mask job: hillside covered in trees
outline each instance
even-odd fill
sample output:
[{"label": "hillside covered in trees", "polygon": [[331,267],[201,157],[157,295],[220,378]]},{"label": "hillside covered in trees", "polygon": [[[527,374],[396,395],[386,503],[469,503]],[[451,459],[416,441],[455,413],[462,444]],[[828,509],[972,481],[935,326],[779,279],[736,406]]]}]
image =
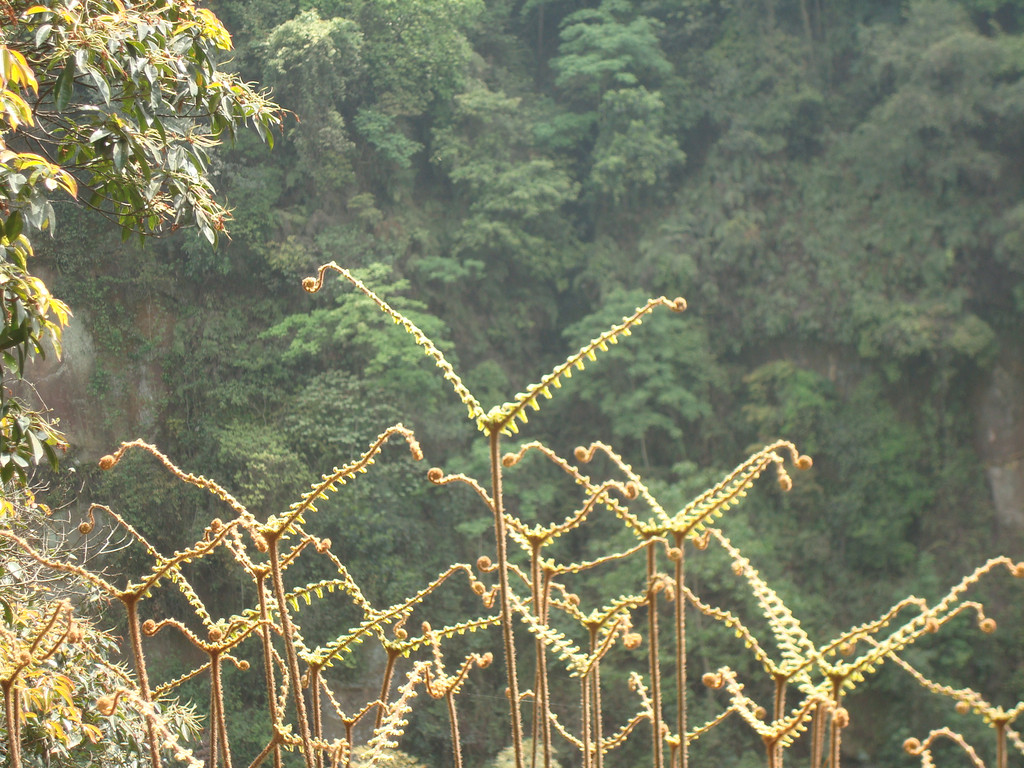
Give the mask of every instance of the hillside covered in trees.
[{"label": "hillside covered in trees", "polygon": [[[760,491],[722,525],[813,629],[828,633],[864,620],[911,592],[930,596],[991,554],[1024,554],[1024,3],[987,0],[885,2],[628,0],[220,0],[210,5],[234,36],[233,69],[273,89],[275,100],[291,111],[272,153],[251,135],[214,154],[212,176],[233,212],[231,239],[215,250],[200,232],[186,232],[139,247],[77,209],[60,207],[53,239],[35,242],[49,286],[75,313],[62,362],[37,367],[31,376],[73,443],[65,463],[78,471],[51,479],[53,505],[75,498],[115,503],[150,539],[169,552],[208,522],[201,504],[144,460],[108,476],[91,468],[122,439],[150,439],[186,469],[219,478],[251,511],[270,515],[396,420],[415,428],[431,465],[484,469],[486,463],[460,405],[401,329],[348,289],[303,293],[300,281],[331,259],[352,270],[438,342],[474,392],[500,403],[651,295],[686,296],[690,309],[675,322],[644,324],[635,344],[616,347],[530,425],[562,454],[598,438],[611,444],[671,502],[681,504],[762,442],[789,438],[816,461],[789,495]],[[406,596],[454,560],[475,557],[491,529],[467,495],[437,493],[407,459],[394,459],[325,507],[339,555],[375,600]],[[993,595],[1007,629],[977,656],[973,629],[918,653],[945,679],[968,679],[1012,703],[1024,687],[1019,594]],[[867,692],[872,709],[845,737],[851,765],[897,765],[905,727],[910,682],[892,677]],[[558,485],[536,479],[516,492],[517,516],[547,519]],[[231,610],[253,597],[212,568],[203,588]],[[467,750],[485,760],[504,745],[482,726]],[[439,736],[427,723],[409,748],[427,757]],[[705,594],[732,589],[718,576],[695,574]],[[721,744],[723,765],[741,759]]]}]

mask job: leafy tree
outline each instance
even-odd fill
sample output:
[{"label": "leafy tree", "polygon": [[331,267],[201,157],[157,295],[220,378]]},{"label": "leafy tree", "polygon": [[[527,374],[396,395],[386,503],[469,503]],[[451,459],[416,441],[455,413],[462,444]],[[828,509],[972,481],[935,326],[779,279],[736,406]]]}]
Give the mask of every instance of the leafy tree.
[{"label": "leafy tree", "polygon": [[29,270],[33,238],[55,226],[53,200],[74,197],[118,224],[126,235],[167,232],[194,220],[208,242],[216,242],[229,214],[215,199],[208,173],[210,148],[247,122],[272,142],[271,126],[281,120],[279,111],[264,95],[218,65],[219,53],[232,47],[228,33],[209,10],[196,8],[191,2],[152,1],[126,5],[117,0],[88,3],[57,1],[33,5],[19,0],[0,4],[6,22],[0,31],[0,203],[3,328],[0,332],[5,385],[0,396],[2,447],[0,451],[0,481],[23,478],[30,464],[46,458],[55,464],[60,437],[44,418],[10,396],[7,380],[20,378],[29,357],[44,354],[48,342],[59,352],[59,336],[69,312]]}]

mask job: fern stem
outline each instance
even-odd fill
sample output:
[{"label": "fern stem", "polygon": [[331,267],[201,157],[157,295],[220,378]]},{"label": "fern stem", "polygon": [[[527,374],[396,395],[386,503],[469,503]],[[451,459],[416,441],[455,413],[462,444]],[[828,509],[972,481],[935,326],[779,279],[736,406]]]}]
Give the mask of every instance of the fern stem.
[{"label": "fern stem", "polygon": [[457,714],[455,702],[454,692],[450,689],[445,695],[449,715],[452,744],[454,760],[454,768],[462,768],[462,760],[461,745]]},{"label": "fern stem", "polygon": [[12,677],[12,679],[0,681],[0,689],[4,695],[5,717],[9,748],[8,752],[11,768],[21,768],[20,743],[21,736],[20,729],[20,720],[18,716],[20,707],[18,700],[20,696],[16,683],[16,679]]},{"label": "fern stem", "polygon": [[307,768],[314,768],[313,759],[313,747],[301,684],[301,678],[295,644],[294,628],[287,608],[280,559],[279,544],[279,535],[268,536],[268,551],[271,569],[271,576],[281,620],[281,629],[284,636],[287,665],[299,729],[303,745],[304,761]]},{"label": "fern stem", "polygon": [[1007,756],[1006,733],[1007,722],[1003,720],[998,720],[993,723],[996,731],[996,768],[1006,768],[1007,764]]},{"label": "fern stem", "polygon": [[492,484],[492,509],[494,517],[494,523],[499,580],[499,590],[504,648],[508,685],[512,734],[515,757],[515,768],[523,768],[523,735],[515,654],[514,647],[508,572],[507,538],[503,507],[500,447],[500,432],[496,428],[489,431],[491,476]]},{"label": "fern stem", "polygon": [[658,612],[657,592],[655,588],[656,562],[656,542],[652,539],[647,546],[648,619],[649,639],[649,666],[651,679],[652,715],[652,741],[654,768],[663,768],[661,695],[660,676]]},{"label": "fern stem", "polygon": [[675,564],[675,571],[674,575],[676,586],[675,615],[676,653],[677,729],[679,741],[678,753],[681,768],[688,768],[687,719],[687,654],[685,628],[685,616],[686,598],[684,590],[685,568],[685,535],[681,532],[675,532],[675,546],[680,552]]},{"label": "fern stem", "polygon": [[[774,676],[775,689],[773,707],[773,721],[779,721],[785,714],[785,710],[787,686],[788,678],[777,672]],[[776,749],[775,764],[778,768],[782,768],[784,757],[782,745],[776,745]]]},{"label": "fern stem", "polygon": [[[276,684],[273,666],[273,649],[269,610],[266,597],[265,573],[256,574],[257,589],[261,623],[261,636],[263,645],[264,673],[267,690],[268,704],[272,727],[282,725],[277,708]],[[269,746],[272,748],[275,768],[281,768],[281,750],[279,741],[275,737]]]},{"label": "fern stem", "polygon": [[155,729],[153,723],[153,714],[151,710],[152,698],[143,651],[138,614],[138,604],[140,595],[134,593],[121,596],[121,601],[126,607],[130,639],[137,675],[139,679],[140,695],[147,707],[144,717],[146,723],[147,739],[150,752],[151,768],[160,768],[161,764]]},{"label": "fern stem", "polygon": [[[309,672],[309,681],[311,696],[311,714],[313,738],[322,742],[323,733],[320,689],[321,677],[321,667],[316,665],[310,665]],[[315,757],[316,768],[324,768],[324,754],[318,750]]]},{"label": "fern stem", "polygon": [[400,652],[392,648],[387,649],[388,656],[381,687],[380,699],[381,705],[378,709],[374,728],[374,732],[378,732],[381,727],[391,687],[395,665]]}]

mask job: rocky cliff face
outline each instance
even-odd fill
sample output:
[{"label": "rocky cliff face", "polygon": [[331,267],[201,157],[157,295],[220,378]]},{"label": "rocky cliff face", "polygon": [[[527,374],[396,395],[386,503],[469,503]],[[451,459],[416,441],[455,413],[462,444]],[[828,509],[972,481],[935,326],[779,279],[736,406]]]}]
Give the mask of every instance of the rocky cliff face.
[{"label": "rocky cliff face", "polygon": [[1005,527],[1017,530],[1024,530],[1024,352],[1015,344],[1005,345],[987,383],[981,393],[977,412],[978,451],[984,463],[998,519]]}]

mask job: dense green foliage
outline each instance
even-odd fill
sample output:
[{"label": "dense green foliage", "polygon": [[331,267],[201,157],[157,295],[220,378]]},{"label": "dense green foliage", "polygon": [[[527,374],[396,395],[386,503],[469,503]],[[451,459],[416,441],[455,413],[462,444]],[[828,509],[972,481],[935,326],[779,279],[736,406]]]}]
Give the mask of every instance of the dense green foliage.
[{"label": "dense green foliage", "polygon": [[[853,624],[911,591],[930,593],[995,549],[1020,557],[1019,531],[998,522],[986,481],[978,402],[995,369],[1019,366],[1024,309],[1024,4],[992,0],[831,3],[773,0],[760,3],[536,0],[320,0],[302,3],[220,0],[213,8],[236,35],[235,67],[276,89],[276,98],[297,114],[270,157],[254,139],[217,154],[212,167],[234,213],[233,240],[215,252],[200,236],[166,240],[139,250],[93,228],[83,253],[82,232],[58,231],[47,251],[57,271],[54,292],[81,313],[97,351],[89,385],[110,407],[88,417],[89,443],[106,447],[142,433],[192,468],[220,478],[255,511],[270,514],[311,479],[397,418],[417,427],[430,463],[484,466],[453,401],[397,327],[347,294],[302,295],[297,281],[327,259],[353,267],[457,358],[472,391],[499,400],[650,294],[685,295],[692,308],[678,325],[642,328],[644,343],[616,349],[536,426],[558,450],[603,438],[682,502],[756,441],[791,438],[816,459],[814,474],[785,499],[767,493],[729,522],[733,536],[776,584],[792,583],[801,614],[824,629]],[[490,523],[398,470],[377,476],[344,502],[331,502],[343,555],[374,599],[392,600],[480,543]],[[91,496],[124,500],[145,532],[167,552],[179,545],[175,531],[200,531],[206,519],[182,492],[140,470],[89,480]],[[1024,685],[1018,647],[1006,636],[990,661],[971,662],[1010,701]],[[879,765],[895,765],[898,741],[855,721],[845,743]],[[905,708],[906,680],[877,692],[878,721]],[[522,494],[523,513],[543,514],[555,491],[539,482]],[[965,656],[934,654],[934,667],[954,679],[969,666]],[[473,748],[490,757],[500,745],[484,738]],[[210,573],[209,592],[234,595]],[[416,752],[428,755],[434,734],[425,733]],[[708,575],[708,589],[730,588]]]}]

